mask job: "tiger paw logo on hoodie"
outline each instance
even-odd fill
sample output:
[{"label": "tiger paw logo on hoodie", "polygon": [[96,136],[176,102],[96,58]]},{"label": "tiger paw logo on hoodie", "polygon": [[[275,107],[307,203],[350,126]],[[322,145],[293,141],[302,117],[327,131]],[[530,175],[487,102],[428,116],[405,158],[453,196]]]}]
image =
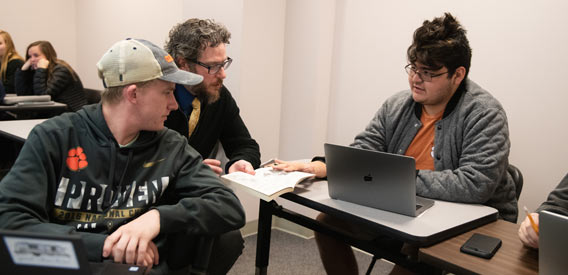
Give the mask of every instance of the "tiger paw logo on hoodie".
[{"label": "tiger paw logo on hoodie", "polygon": [[77,147],[69,150],[68,155],[66,162],[66,163],[68,167],[71,171],[77,171],[86,168],[88,165],[86,154],[84,152],[82,147]]}]

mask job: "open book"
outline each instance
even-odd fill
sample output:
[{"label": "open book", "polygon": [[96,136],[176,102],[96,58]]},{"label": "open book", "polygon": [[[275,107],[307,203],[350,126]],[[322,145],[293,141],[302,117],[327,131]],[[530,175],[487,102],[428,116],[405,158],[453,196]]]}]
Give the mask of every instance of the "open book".
[{"label": "open book", "polygon": [[221,176],[221,178],[230,188],[240,188],[266,201],[270,201],[284,193],[292,192],[295,186],[303,180],[315,176],[313,174],[302,172],[286,172],[274,170],[270,167],[265,168],[260,168],[255,170],[256,174],[254,175],[247,174],[243,172],[236,172]]}]

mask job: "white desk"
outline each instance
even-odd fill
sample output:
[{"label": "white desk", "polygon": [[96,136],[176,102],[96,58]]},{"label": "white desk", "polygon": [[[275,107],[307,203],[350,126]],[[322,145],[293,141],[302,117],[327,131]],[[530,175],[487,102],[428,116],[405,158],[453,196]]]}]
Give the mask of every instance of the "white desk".
[{"label": "white desk", "polygon": [[35,104],[24,104],[20,105],[16,104],[12,105],[0,105],[0,111],[7,111],[15,113],[21,113],[33,111],[37,111],[37,112],[41,111],[50,112],[56,115],[63,113],[67,110],[67,105],[63,103],[57,102],[49,102],[51,103],[39,104],[41,103]]},{"label": "white desk", "polygon": [[425,211],[417,217],[412,217],[391,212],[368,207],[344,201],[332,199],[328,196],[327,182],[314,183],[316,188],[309,188],[307,192],[300,193],[299,195],[310,199],[318,203],[345,213],[356,214],[359,218],[367,220],[371,227],[378,226],[384,227],[403,237],[405,241],[422,245],[439,241],[445,237],[445,232],[452,230],[470,222],[489,217],[494,217],[491,221],[495,220],[498,214],[497,210],[491,207],[480,205],[457,203],[436,200],[433,206]]},{"label": "white desk", "polygon": [[[432,207],[417,217],[412,217],[331,199],[328,194],[326,181],[316,181],[298,185],[293,193],[283,194],[281,198],[294,202],[300,205],[338,217],[353,223],[363,225],[381,234],[404,242],[421,246],[427,246],[444,240],[496,220],[498,215],[498,210],[486,206],[436,201]],[[256,259],[256,274],[266,274],[268,263],[268,258],[270,246],[270,232],[272,215],[280,217],[314,230],[329,234],[343,240],[350,245],[358,247],[371,253],[380,252],[381,248],[376,248],[375,244],[354,239],[333,229],[319,223],[315,220],[286,209],[275,202],[266,202],[261,200],[259,208],[259,218]],[[405,260],[400,258],[388,259],[396,262]]]},{"label": "white desk", "polygon": [[4,121],[0,121],[0,134],[1,134],[11,139],[18,141],[25,142],[28,136],[31,131],[36,125],[41,123],[47,119],[34,119],[32,120],[18,120]]},{"label": "white desk", "polygon": [[[50,117],[61,114],[67,110],[67,105],[63,103],[57,102],[51,102],[43,104],[39,103],[35,104],[25,104],[21,105],[17,104],[9,105],[4,105],[3,102],[0,102],[0,111],[9,112],[15,115],[17,119],[21,120],[30,118],[45,117]],[[15,94],[6,94],[6,98],[14,97],[18,96]]]}]

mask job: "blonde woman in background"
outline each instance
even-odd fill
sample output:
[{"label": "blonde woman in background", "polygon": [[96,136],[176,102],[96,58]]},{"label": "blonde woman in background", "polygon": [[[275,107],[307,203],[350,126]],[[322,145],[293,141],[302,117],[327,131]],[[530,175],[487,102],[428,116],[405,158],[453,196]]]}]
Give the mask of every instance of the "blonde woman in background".
[{"label": "blonde woman in background", "polygon": [[12,39],[9,33],[0,29],[0,77],[1,83],[4,87],[6,93],[16,93],[15,88],[15,74],[18,68],[19,68],[24,64],[24,60],[17,52]]},{"label": "blonde woman in background", "polygon": [[66,104],[69,111],[76,111],[86,104],[86,98],[82,83],[79,77],[69,64],[63,60],[57,58],[57,54],[51,43],[47,41],[37,41],[30,44],[26,51],[26,61],[16,73],[16,89],[19,95],[50,95],[54,101]]}]

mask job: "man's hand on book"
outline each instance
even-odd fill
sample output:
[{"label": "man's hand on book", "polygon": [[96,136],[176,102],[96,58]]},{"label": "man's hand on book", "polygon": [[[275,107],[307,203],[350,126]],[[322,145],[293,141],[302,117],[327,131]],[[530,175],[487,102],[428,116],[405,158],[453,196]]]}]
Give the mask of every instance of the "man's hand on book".
[{"label": "man's hand on book", "polygon": [[274,168],[272,169],[288,172],[298,171],[315,174],[317,178],[322,178],[326,177],[326,166],[324,162],[318,161],[311,162],[307,163],[306,162],[284,161],[276,159],[274,163],[268,166]]},{"label": "man's hand on book", "polygon": [[242,172],[249,174],[254,175],[255,173],[253,166],[247,161],[243,160],[239,160],[231,165],[228,171],[230,173],[228,174],[239,171]]}]

